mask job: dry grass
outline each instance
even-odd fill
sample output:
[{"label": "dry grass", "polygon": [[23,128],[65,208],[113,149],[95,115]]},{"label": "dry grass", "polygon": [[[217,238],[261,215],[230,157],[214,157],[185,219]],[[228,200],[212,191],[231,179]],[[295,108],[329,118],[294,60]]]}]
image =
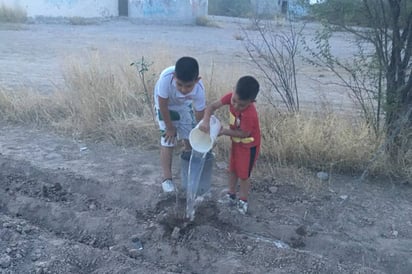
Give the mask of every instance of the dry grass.
[{"label": "dry grass", "polygon": [[347,118],[331,113],[303,113],[295,115],[281,114],[272,113],[266,110],[267,115],[261,117],[262,137],[262,156],[270,162],[276,162],[286,166],[292,164],[327,171],[331,169],[341,171],[359,171],[365,168],[365,164],[371,156],[376,147],[376,141],[372,133],[367,126],[359,121],[351,121]]},{"label": "dry grass", "polygon": [[67,17],[69,24],[74,25],[89,25],[98,24],[98,20],[94,18],[86,18],[78,16],[74,16],[74,17]]},{"label": "dry grass", "polygon": [[26,21],[27,19],[27,15],[25,10],[17,6],[13,8],[7,6],[3,4],[0,7],[0,22],[17,23],[22,23]]},{"label": "dry grass", "polygon": [[197,16],[195,20],[196,25],[200,26],[211,27],[220,28],[220,26],[215,22],[210,20],[209,17],[205,16]]},{"label": "dry grass", "polygon": [[[138,76],[136,67],[130,66],[132,54],[116,55],[112,58],[98,53],[82,58],[71,58],[66,61],[64,78],[67,86],[65,90],[46,95],[30,91],[0,92],[0,114],[3,119],[10,122],[31,124],[52,129],[77,138],[87,138],[98,141],[104,139],[123,146],[152,146],[158,144],[158,131],[152,115],[152,91],[160,71],[174,62],[167,54],[162,55],[157,51],[155,57],[146,57],[150,69],[145,73],[146,91]],[[268,174],[276,173],[277,168],[290,166],[330,172],[361,172],[367,166],[379,143],[366,125],[361,121],[347,118],[327,110],[303,113],[296,115],[280,114],[272,108],[258,104],[262,134],[261,156],[257,172]],[[242,72],[233,70],[216,71],[213,64],[202,66],[202,76],[208,92],[208,102],[213,101],[231,89]],[[412,178],[412,152],[410,149],[399,161],[398,170]],[[215,151],[220,159],[227,159],[230,147],[230,138],[220,138]],[[393,169],[388,166],[383,156],[370,167],[373,174],[391,173]],[[227,108],[217,113],[224,124],[227,117]]]},{"label": "dry grass", "polygon": [[[138,76],[136,68],[130,65],[132,60],[118,58],[117,60],[102,56],[97,53],[88,57],[86,66],[76,59],[68,60],[65,75],[65,81],[68,85],[68,90],[60,94],[70,110],[69,122],[56,125],[67,131],[77,134],[83,138],[90,138],[98,140],[109,139],[116,143],[126,145],[143,143],[145,135],[149,141],[154,136],[147,137],[148,132],[154,134],[154,127],[152,113],[152,104],[153,100],[151,91],[155,80],[149,71],[146,76],[146,83],[150,91],[146,92]],[[145,132],[145,134],[133,134],[133,132]]]},{"label": "dry grass", "polygon": [[37,126],[43,126],[59,120],[65,116],[65,110],[66,106],[56,98],[58,97],[43,95],[34,91],[28,91],[26,90],[10,92],[4,90],[0,90],[0,114],[3,120],[14,123],[29,124],[33,124]]}]

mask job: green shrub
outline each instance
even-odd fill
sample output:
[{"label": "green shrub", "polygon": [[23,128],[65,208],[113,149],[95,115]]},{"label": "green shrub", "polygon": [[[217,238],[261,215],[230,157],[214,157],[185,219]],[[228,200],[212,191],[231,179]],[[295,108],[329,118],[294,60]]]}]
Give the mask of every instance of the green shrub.
[{"label": "green shrub", "polygon": [[366,25],[368,18],[365,13],[362,2],[354,0],[330,0],[323,3],[317,4],[312,6],[311,11],[315,17],[319,19],[328,21],[330,23],[335,24],[362,25]]}]

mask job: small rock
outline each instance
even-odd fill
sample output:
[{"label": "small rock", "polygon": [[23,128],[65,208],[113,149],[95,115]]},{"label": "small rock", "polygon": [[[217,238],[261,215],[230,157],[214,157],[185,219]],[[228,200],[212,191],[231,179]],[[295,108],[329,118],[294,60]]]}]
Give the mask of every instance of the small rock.
[{"label": "small rock", "polygon": [[227,164],[225,162],[221,161],[220,162],[216,162],[216,166],[220,169],[226,169],[227,168]]},{"label": "small rock", "polygon": [[134,248],[136,248],[138,250],[143,250],[143,245],[140,239],[139,238],[135,238],[132,242],[133,242]]},{"label": "small rock", "polygon": [[37,250],[32,254],[31,259],[33,262],[34,262],[39,260],[41,256],[41,251],[39,250]]},{"label": "small rock", "polygon": [[320,180],[325,181],[329,179],[329,174],[325,172],[319,172],[318,171],[317,176]]},{"label": "small rock", "polygon": [[298,235],[303,236],[307,235],[307,231],[305,226],[303,225],[302,225],[298,227],[295,231]]},{"label": "small rock", "polygon": [[305,245],[304,241],[302,237],[296,237],[298,238],[292,237],[290,239],[290,243],[291,247],[296,248],[300,248],[305,247]]},{"label": "small rock", "polygon": [[134,249],[129,249],[128,251],[128,255],[132,258],[137,259],[140,255],[141,257],[141,252],[139,250],[132,248]]},{"label": "small rock", "polygon": [[140,240],[141,236],[142,235],[134,234],[136,235],[132,235],[130,239],[133,243],[134,242]]},{"label": "small rock", "polygon": [[270,193],[276,193],[278,191],[278,187],[274,186],[270,187],[269,188]]},{"label": "small rock", "polygon": [[127,248],[123,245],[117,245],[113,246],[111,246],[110,245],[109,250],[116,252],[119,252],[124,253],[128,252]]},{"label": "small rock", "polygon": [[171,238],[174,239],[178,239],[180,235],[180,228],[176,227],[173,229],[172,235],[171,233]]},{"label": "small rock", "polygon": [[11,257],[7,255],[4,255],[0,256],[0,267],[3,268],[8,268],[11,264]]},{"label": "small rock", "polygon": [[342,195],[341,194],[340,199],[345,200],[348,198],[348,195]]},{"label": "small rock", "polygon": [[289,248],[289,245],[286,243],[280,240],[276,240],[273,242],[276,247],[281,249],[288,248]]}]

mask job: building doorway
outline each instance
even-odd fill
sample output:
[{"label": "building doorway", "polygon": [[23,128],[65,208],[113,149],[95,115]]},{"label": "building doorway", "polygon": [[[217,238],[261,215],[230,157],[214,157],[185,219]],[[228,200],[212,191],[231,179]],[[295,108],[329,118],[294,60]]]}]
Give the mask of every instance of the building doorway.
[{"label": "building doorway", "polygon": [[287,14],[288,8],[288,1],[283,0],[281,4],[281,13],[283,14]]},{"label": "building doorway", "polygon": [[128,14],[128,0],[119,0],[118,2],[119,16],[126,16],[127,18]]}]

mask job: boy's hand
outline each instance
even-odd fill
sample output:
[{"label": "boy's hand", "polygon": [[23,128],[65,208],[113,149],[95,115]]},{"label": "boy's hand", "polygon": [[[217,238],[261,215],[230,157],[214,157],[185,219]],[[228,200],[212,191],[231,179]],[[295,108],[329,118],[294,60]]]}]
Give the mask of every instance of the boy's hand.
[{"label": "boy's hand", "polygon": [[167,128],[165,133],[164,136],[165,140],[168,144],[172,144],[175,143],[177,135],[177,132],[175,127],[170,127],[172,128]]},{"label": "boy's hand", "polygon": [[224,133],[225,130],[223,126],[222,125],[218,134],[218,136],[226,135]]},{"label": "boy's hand", "polygon": [[210,123],[203,121],[199,124],[199,129],[204,132],[207,133],[211,132],[210,131]]}]

